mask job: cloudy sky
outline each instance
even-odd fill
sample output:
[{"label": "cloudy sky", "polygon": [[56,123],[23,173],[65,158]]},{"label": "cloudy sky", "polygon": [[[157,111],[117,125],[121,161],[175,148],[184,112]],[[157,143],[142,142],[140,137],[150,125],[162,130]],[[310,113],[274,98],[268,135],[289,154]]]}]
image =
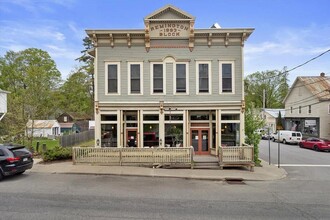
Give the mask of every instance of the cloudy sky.
[{"label": "cloudy sky", "polygon": [[[196,17],[195,28],[208,28],[216,22],[223,28],[248,27],[256,28],[254,32],[245,44],[245,75],[258,71],[281,70],[286,66],[289,70],[317,56],[330,49],[330,0],[205,0],[201,1],[195,0],[71,0],[0,0],[0,56],[4,56],[8,50],[18,51],[33,47],[47,51],[55,61],[64,80],[75,67],[80,64],[74,60],[79,56],[82,49],[82,40],[86,35],[84,29],[143,29],[143,18],[158,9],[170,3]],[[289,77],[291,84],[297,76],[315,76],[323,72],[330,76],[330,51],[320,57],[305,65],[290,72]]]}]

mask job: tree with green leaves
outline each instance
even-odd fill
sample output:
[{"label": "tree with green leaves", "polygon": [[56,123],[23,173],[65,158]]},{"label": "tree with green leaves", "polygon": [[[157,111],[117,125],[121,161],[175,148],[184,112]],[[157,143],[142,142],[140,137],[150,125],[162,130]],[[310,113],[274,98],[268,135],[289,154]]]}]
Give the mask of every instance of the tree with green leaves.
[{"label": "tree with green leaves", "polygon": [[[281,72],[276,70],[271,71],[267,71],[257,72],[247,76],[244,81],[245,89],[245,99],[247,108],[263,108],[263,104],[265,104],[265,108],[283,108],[284,106],[283,101],[289,89],[288,80],[288,73],[285,69]],[[265,103],[263,103],[263,96],[265,90]]]},{"label": "tree with green leaves", "polygon": [[276,129],[279,130],[283,130],[282,120],[281,111],[279,111],[278,117],[276,121]]},{"label": "tree with green leaves", "polygon": [[72,72],[67,79],[60,89],[60,91],[57,95],[59,102],[59,107],[61,111],[73,113],[72,112],[82,115],[88,115],[93,116],[93,104],[91,88],[90,77],[86,72],[81,69],[83,68],[78,68]]},{"label": "tree with green leaves", "polygon": [[256,130],[261,128],[265,126],[263,119],[257,114],[253,112],[253,109],[247,109],[245,113],[245,136],[246,134],[245,142],[250,145],[253,145],[254,149],[254,161],[256,165],[259,165],[260,164],[259,155],[259,148],[260,138],[261,140],[260,134],[259,134],[255,132]]},{"label": "tree with green leaves", "polygon": [[55,63],[47,52],[36,48],[31,48],[18,52],[8,51],[5,56],[0,58],[0,69],[1,73],[0,78],[0,87],[5,90],[11,92],[8,98],[8,112],[6,117],[2,126],[6,127],[9,136],[24,137],[24,129],[26,124],[29,119],[33,120],[38,119],[47,119],[55,115],[53,115],[56,104],[54,101],[54,94],[61,82],[61,75],[57,68]]}]

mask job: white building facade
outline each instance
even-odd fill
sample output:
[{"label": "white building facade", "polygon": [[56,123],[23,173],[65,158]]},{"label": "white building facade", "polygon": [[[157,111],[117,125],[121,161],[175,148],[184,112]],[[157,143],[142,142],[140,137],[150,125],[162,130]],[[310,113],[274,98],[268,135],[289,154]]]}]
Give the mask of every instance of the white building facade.
[{"label": "white building facade", "polygon": [[330,139],[330,78],[323,73],[319,76],[311,76],[297,77],[284,101],[286,114],[285,115],[285,126],[286,130],[302,131],[303,137],[318,137]]},{"label": "white building facade", "polygon": [[254,28],[233,28],[229,29],[219,28],[194,29],[195,17],[171,5],[167,5],[144,18],[145,29],[136,30],[86,30],[89,37],[93,40],[94,48],[91,53],[95,58],[95,147],[170,147],[193,146],[196,154],[204,155],[217,154],[218,146],[240,146],[244,141],[244,114],[245,110],[243,77],[244,64],[243,52],[245,40],[253,33]]}]

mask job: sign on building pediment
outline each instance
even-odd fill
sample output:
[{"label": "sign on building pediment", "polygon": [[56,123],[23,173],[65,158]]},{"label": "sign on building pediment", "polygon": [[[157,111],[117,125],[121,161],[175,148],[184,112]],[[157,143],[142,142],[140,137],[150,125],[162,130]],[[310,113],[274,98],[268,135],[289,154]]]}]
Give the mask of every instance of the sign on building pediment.
[{"label": "sign on building pediment", "polygon": [[146,50],[149,51],[152,39],[189,39],[188,45],[191,51],[194,46],[194,28],[195,18],[189,14],[173,6],[169,5],[156,11],[144,18],[145,28],[145,42]]},{"label": "sign on building pediment", "polygon": [[166,38],[187,38],[189,37],[189,33],[190,27],[189,23],[175,22],[167,21],[169,22],[155,23],[151,23],[150,26],[150,37],[153,38],[159,38],[157,37]]},{"label": "sign on building pediment", "polygon": [[173,6],[169,5],[164,7],[145,17],[146,32],[150,38],[188,38],[193,30],[193,27],[195,18],[189,14]]}]

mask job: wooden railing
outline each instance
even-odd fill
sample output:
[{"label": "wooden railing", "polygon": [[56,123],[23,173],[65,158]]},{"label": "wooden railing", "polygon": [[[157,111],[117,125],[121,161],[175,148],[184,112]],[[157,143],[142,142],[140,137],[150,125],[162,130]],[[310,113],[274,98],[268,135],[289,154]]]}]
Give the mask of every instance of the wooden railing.
[{"label": "wooden railing", "polygon": [[184,166],[182,165],[191,167],[193,159],[193,147],[188,147],[184,148],[182,147],[160,148],[103,148],[81,147],[73,147],[73,164],[82,163],[105,165],[127,165],[150,166],[163,166],[168,165],[173,166],[177,165]]},{"label": "wooden railing", "polygon": [[222,169],[225,166],[247,166],[252,171],[253,171],[254,163],[254,151],[253,146],[243,145],[244,146],[223,147],[219,147],[219,164]]}]

